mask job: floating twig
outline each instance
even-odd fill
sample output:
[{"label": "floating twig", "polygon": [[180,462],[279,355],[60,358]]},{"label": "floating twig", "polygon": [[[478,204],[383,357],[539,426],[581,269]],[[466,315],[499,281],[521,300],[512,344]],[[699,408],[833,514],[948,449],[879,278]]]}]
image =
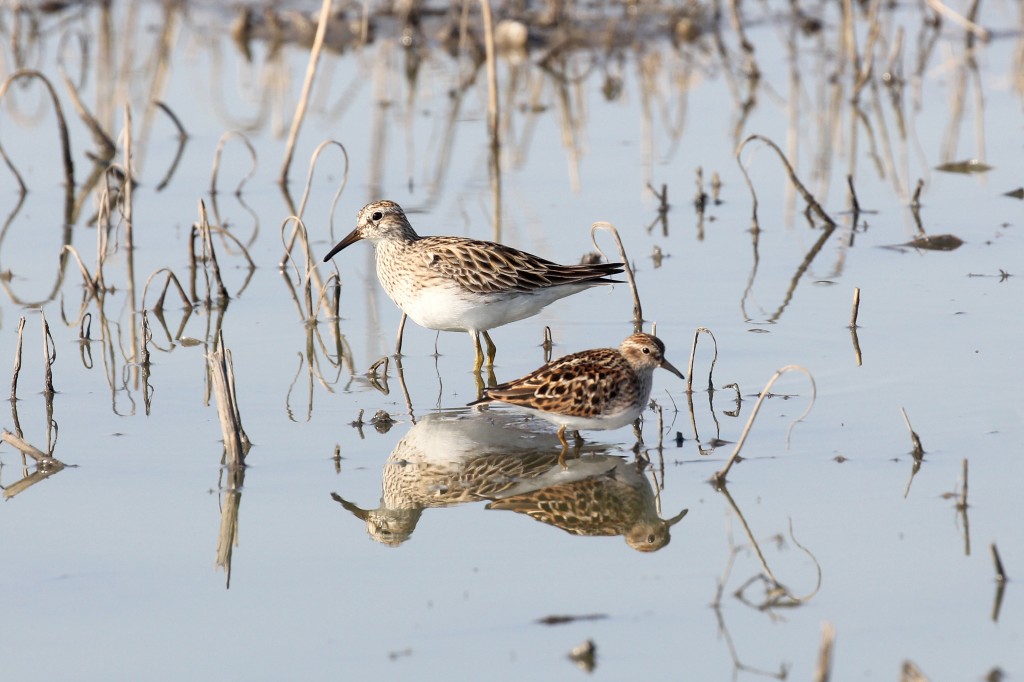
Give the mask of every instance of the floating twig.
[{"label": "floating twig", "polygon": [[777,379],[787,372],[792,371],[798,371],[804,373],[808,378],[811,384],[812,393],[810,402],[804,412],[795,420],[791,424],[787,433],[787,445],[789,438],[789,434],[794,426],[804,419],[813,407],[816,397],[816,386],[812,375],[808,369],[798,365],[788,365],[776,371],[767,383],[757,399],[751,414],[733,451],[723,468],[712,476],[711,481],[718,488],[723,487],[729,470],[738,458],[742,447],[752,427],[755,418],[764,399]]}]

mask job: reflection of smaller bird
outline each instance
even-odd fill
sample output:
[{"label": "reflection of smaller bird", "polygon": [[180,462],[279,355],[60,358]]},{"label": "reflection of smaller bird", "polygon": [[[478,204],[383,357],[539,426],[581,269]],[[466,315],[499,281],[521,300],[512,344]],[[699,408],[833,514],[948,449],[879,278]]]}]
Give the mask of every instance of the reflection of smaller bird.
[{"label": "reflection of smaller bird", "polygon": [[526,514],[538,521],[561,528],[571,534],[585,536],[605,536],[622,535],[631,548],[645,552],[655,551],[670,543],[670,528],[687,514],[686,509],[670,519],[663,519],[658,515],[655,498],[650,482],[637,465],[628,463],[618,457],[596,456],[579,461],[598,468],[599,472],[581,479],[564,482],[561,471],[554,476],[546,475],[518,484],[487,505],[486,509],[504,509]]},{"label": "reflection of smaller bird", "polygon": [[391,300],[419,325],[434,330],[468,332],[473,339],[476,352],[475,371],[479,371],[484,359],[479,338],[481,331],[488,346],[488,362],[493,365],[495,349],[487,330],[535,315],[552,302],[596,285],[616,283],[609,276],[622,272],[622,263],[562,265],[498,243],[451,236],[421,236],[416,233],[400,206],[392,201],[382,200],[368,204],[359,211],[356,228],[324,257],[325,262],[355,241],[366,239],[375,246],[377,276]]},{"label": "reflection of smaller bird", "polygon": [[381,504],[375,509],[364,509],[336,494],[331,497],[364,523],[371,537],[384,544],[397,547],[411,536],[426,508],[445,507],[492,498],[523,480],[535,477],[557,466],[557,445],[550,432],[533,431],[520,415],[465,413],[433,413],[421,418],[397,444],[383,467]]},{"label": "reflection of smaller bird", "polygon": [[665,344],[651,334],[637,333],[625,339],[618,349],[608,348],[587,350],[556,359],[521,378],[484,390],[482,398],[469,404],[476,405],[497,401],[504,402],[541,417],[559,426],[557,434],[563,448],[560,463],[564,464],[564,456],[569,446],[564,435],[567,428],[576,430],[585,429],[610,430],[632,423],[640,416],[651,396],[653,371],[660,366],[683,378],[683,374],[664,358]]}]

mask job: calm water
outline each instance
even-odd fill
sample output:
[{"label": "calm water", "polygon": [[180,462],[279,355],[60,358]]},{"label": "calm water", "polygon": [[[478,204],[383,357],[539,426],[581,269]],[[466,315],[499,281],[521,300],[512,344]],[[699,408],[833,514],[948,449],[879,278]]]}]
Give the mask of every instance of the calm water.
[{"label": "calm water", "polygon": [[[854,66],[841,50],[841,15],[828,3],[804,8],[823,28],[801,33],[789,14],[745,6],[746,55],[729,21],[674,46],[655,7],[640,12],[638,49],[616,9],[601,18],[579,9],[583,36],[615,24],[616,45],[553,51],[558,39],[543,31],[528,54],[501,54],[497,71],[503,142],[498,177],[490,170],[485,69],[438,46],[441,17],[429,15],[407,50],[397,18],[373,20],[373,42],[361,48],[338,26],[322,59],[284,194],[277,180],[309,53],[292,16],[282,12],[276,43],[258,13],[248,42],[231,40],[232,15],[212,5],[84,4],[53,14],[0,8],[1,73],[34,68],[51,79],[68,121],[76,186],[69,212],[53,109],[39,82],[16,81],[0,103],[0,142],[30,189],[21,204],[13,173],[0,168],[1,357],[14,364],[20,317],[26,317],[17,401],[2,426],[68,466],[40,471],[9,444],[0,445],[2,618],[0,645],[5,679],[550,679],[588,677],[566,656],[589,639],[597,646],[592,678],[813,679],[825,622],[834,626],[833,679],[898,679],[907,660],[930,679],[979,679],[998,667],[1012,679],[1024,676],[1021,497],[1022,202],[1010,195],[1024,180],[1024,36],[1019,2],[983,3],[977,20],[993,34],[969,48],[963,29],[949,19],[932,28],[916,6],[881,11],[872,74],[853,107]],[[711,395],[705,391],[712,350],[703,336],[696,351],[694,393],[666,371],[656,375],[654,397],[663,410],[646,414],[642,438],[650,467],[636,467],[631,429],[587,433],[587,455],[562,475],[552,429],[502,409],[479,414],[463,409],[477,394],[467,336],[407,327],[401,378],[390,362],[385,393],[365,376],[370,365],[391,351],[400,315],[376,283],[370,245],[358,243],[316,270],[315,292],[338,267],[341,320],[321,308],[311,324],[296,270],[279,268],[312,153],[324,139],[344,144],[350,165],[331,228],[331,202],[347,170],[337,148],[325,149],[304,213],[314,263],[353,226],[356,210],[376,197],[398,200],[420,232],[491,238],[567,263],[592,250],[590,225],[605,220],[617,226],[634,267],[645,314],[684,372],[696,327],[711,328],[719,345]],[[498,381],[515,378],[544,362],[543,329],[550,326],[557,354],[619,343],[631,330],[631,292],[622,284],[556,302],[540,316],[495,331]],[[100,185],[88,186],[96,144],[74,107],[60,64],[123,158],[126,103],[132,111],[134,258],[116,207],[103,266],[106,293],[90,296],[67,242],[96,274]],[[154,310],[169,269],[190,293],[190,233],[200,202],[251,254],[253,271],[236,243],[216,233],[213,241],[230,303],[186,310],[172,286],[161,317]],[[241,420],[253,445],[240,487],[231,485],[206,359],[218,329],[231,351]],[[752,200],[734,155],[739,142],[754,132],[775,141],[838,225],[831,233],[804,218],[804,205],[770,148],[755,140],[741,153],[757,192],[760,233],[750,232]],[[788,432],[811,398],[805,375],[787,374],[773,387],[724,493],[706,483],[729,455],[767,378],[789,363],[812,371],[818,396],[810,415]],[[542,494],[604,500],[605,526],[530,518],[529,501]],[[920,230],[963,240],[952,251],[906,247],[921,234],[910,205],[920,178]],[[209,180],[219,139],[228,131],[244,131],[258,162],[238,195],[233,190],[253,167],[240,135],[227,139],[215,198]],[[46,405],[41,312],[52,334],[52,416]],[[722,190],[700,215],[693,205],[698,167],[707,193],[717,172]],[[996,544],[1011,580],[1000,594],[989,547]],[[922,441],[925,457],[916,467],[902,407]],[[169,106],[189,134],[180,152],[177,131],[154,100]],[[856,287],[862,291],[856,345],[848,327]],[[969,174],[938,169],[968,159],[991,167]],[[143,370],[143,309],[151,329],[149,375]],[[870,21],[857,9],[856,41],[863,54]],[[846,176],[851,175],[862,210],[854,226]],[[650,186],[669,189],[665,221]],[[394,418],[389,430],[368,423],[379,409]],[[969,472],[966,510],[958,509],[966,458]],[[194,284],[200,300],[208,290],[201,262]]]}]

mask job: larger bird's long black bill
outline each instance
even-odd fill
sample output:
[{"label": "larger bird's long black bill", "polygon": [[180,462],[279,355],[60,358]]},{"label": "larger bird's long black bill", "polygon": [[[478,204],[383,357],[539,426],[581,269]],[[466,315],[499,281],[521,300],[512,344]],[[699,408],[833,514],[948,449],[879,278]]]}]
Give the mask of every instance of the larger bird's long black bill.
[{"label": "larger bird's long black bill", "polygon": [[350,233],[341,241],[337,245],[333,247],[323,259],[324,262],[328,262],[332,257],[353,243],[360,240],[362,238],[359,234],[357,228]]},{"label": "larger bird's long black bill", "polygon": [[670,363],[667,359],[663,359],[660,366],[676,375],[681,379],[685,380],[683,373]]}]

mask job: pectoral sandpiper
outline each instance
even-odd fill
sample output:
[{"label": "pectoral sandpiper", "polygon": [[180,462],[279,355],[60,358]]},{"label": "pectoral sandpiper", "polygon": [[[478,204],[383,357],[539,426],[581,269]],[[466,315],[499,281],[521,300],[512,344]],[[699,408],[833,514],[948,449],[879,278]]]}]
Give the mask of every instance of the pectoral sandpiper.
[{"label": "pectoral sandpiper", "polygon": [[498,401],[506,403],[545,419],[559,426],[557,434],[562,445],[560,463],[565,466],[564,457],[568,449],[565,433],[567,428],[575,429],[577,438],[580,429],[610,430],[629,424],[639,417],[649,401],[652,388],[652,374],[659,366],[683,378],[683,374],[664,357],[665,344],[651,334],[637,333],[625,339],[619,347],[587,350],[556,359],[523,377],[491,388],[484,389],[482,398],[469,404],[475,405]]},{"label": "pectoral sandpiper", "polygon": [[381,200],[366,205],[359,213],[356,227],[323,258],[325,262],[355,241],[366,239],[375,246],[377,275],[388,296],[417,324],[435,330],[468,332],[472,336],[476,353],[474,370],[479,372],[484,360],[480,339],[481,332],[487,344],[487,363],[492,366],[496,349],[488,333],[490,329],[534,315],[550,303],[596,285],[616,283],[609,277],[623,271],[620,263],[561,265],[498,243],[450,236],[418,236],[400,206],[393,201]]}]

